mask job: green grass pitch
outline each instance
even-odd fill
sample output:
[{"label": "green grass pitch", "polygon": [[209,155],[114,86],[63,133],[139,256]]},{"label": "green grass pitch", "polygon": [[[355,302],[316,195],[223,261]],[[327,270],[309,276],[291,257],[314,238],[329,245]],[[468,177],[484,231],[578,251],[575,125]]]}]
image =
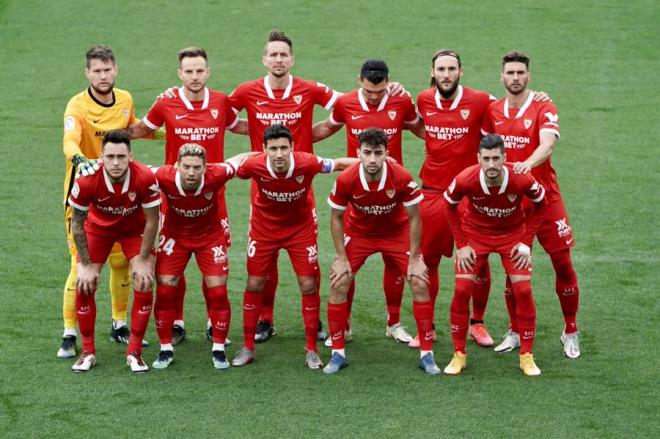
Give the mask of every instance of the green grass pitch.
[{"label": "green grass pitch", "polygon": [[[191,2],[1,1],[0,6],[1,103],[0,108],[0,224],[2,232],[0,267],[0,437],[154,437],[286,437],[619,438],[656,437],[660,434],[658,394],[659,232],[658,88],[660,8],[655,1],[549,2],[455,2],[433,1],[384,2],[314,1],[242,2],[218,0]],[[124,348],[108,342],[110,316],[106,273],[97,296],[98,367],[84,376],[70,373],[71,362],[55,358],[61,334],[61,294],[69,263],[62,221],[62,114],[68,98],[86,87],[83,52],[97,43],[111,44],[119,58],[118,87],[131,91],[140,118],[160,91],[178,83],[176,51],[193,44],[207,49],[213,71],[209,86],[228,92],[241,82],[262,76],[261,54],[266,33],[274,27],[284,30],[294,39],[295,75],[320,81],[345,92],[354,88],[361,61],[377,56],[386,60],[394,78],[415,95],[428,85],[430,58],[435,49],[448,46],[461,52],[466,73],[461,83],[502,96],[498,65],[502,53],[517,47],[532,56],[533,89],[547,91],[559,108],[563,136],[553,157],[577,241],[573,253],[582,293],[580,316],[582,358],[572,362],[563,357],[559,341],[563,321],[554,291],[554,275],[547,255],[538,250],[533,286],[538,308],[538,336],[534,354],[544,375],[528,380],[518,371],[516,354],[502,355],[468,344],[469,367],[460,378],[428,377],[416,369],[417,353],[384,337],[385,309],[381,286],[381,262],[375,257],[359,274],[354,317],[355,340],[348,346],[350,368],[330,378],[303,368],[303,339],[299,293],[286,255],[280,258],[281,280],[275,313],[279,335],[257,349],[256,364],[218,374],[212,367],[196,267],[188,270],[187,323],[189,339],[177,349],[177,360],[169,370],[133,377],[124,364]],[[230,182],[228,202],[234,234],[229,292],[234,311],[228,353],[233,356],[241,342],[241,301],[244,284],[248,183]],[[334,177],[320,176],[315,183],[321,225],[319,243],[323,275],[322,297],[327,298],[329,265],[333,256],[326,197]],[[453,281],[449,262],[441,270],[441,291],[436,310],[440,336],[434,351],[442,367],[450,360],[448,309]],[[493,258],[493,289],[486,322],[498,339],[507,324],[499,262]],[[407,133],[404,138],[405,164],[416,174],[423,158],[423,142]],[[139,141],[134,145],[138,159],[151,164],[163,163],[163,142]],[[342,155],[344,131],[315,147],[320,155]],[[225,140],[228,155],[248,149],[248,140],[230,133]],[[158,353],[156,332],[150,323],[145,360],[150,363]],[[414,332],[410,292],[405,293],[402,321]],[[316,120],[328,115],[319,107]]]}]

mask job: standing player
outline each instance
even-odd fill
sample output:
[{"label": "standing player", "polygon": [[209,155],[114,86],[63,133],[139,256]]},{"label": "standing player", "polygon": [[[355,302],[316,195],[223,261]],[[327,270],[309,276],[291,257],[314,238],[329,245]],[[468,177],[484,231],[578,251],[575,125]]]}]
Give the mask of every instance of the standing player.
[{"label": "standing player", "polygon": [[[529,71],[529,58],[521,52],[512,51],[503,56],[501,78],[506,90],[506,97],[490,105],[484,123],[484,131],[498,134],[502,137],[515,173],[530,173],[546,188],[548,207],[545,218],[538,232],[538,240],[550,257],[556,274],[556,292],[559,299],[565,322],[565,326],[560,339],[562,343],[565,356],[574,360],[580,356],[576,318],[579,305],[579,291],[577,277],[571,260],[570,251],[574,244],[574,239],[553,166],[550,159],[559,136],[558,113],[552,102],[538,102],[534,100],[535,93],[527,88],[531,75]],[[510,316],[511,326],[502,343],[494,349],[499,352],[508,352],[520,346],[520,333],[516,324],[516,298],[507,282],[505,295]]]},{"label": "standing player", "polygon": [[[247,134],[247,126],[245,121],[238,118],[231,109],[228,97],[224,93],[205,87],[212,71],[208,66],[207,52],[203,48],[189,47],[178,51],[179,68],[177,73],[182,82],[182,86],[172,90],[173,99],[159,99],[154,103],[145,117],[131,128],[134,137],[141,137],[154,132],[165,124],[166,130],[165,165],[173,165],[177,160],[180,147],[185,143],[192,142],[199,144],[206,150],[208,163],[221,163],[224,159],[224,138],[226,129],[241,134]],[[183,317],[183,307],[186,289],[185,278],[182,274],[174,299],[176,312],[173,330],[173,345],[185,338],[185,327]],[[230,229],[223,188],[218,193],[217,214],[227,245],[230,246]],[[202,287],[209,312],[208,289],[203,281]],[[163,214],[167,212],[167,200],[162,207]]]},{"label": "standing player", "polygon": [[287,127],[273,124],[264,131],[264,151],[246,160],[236,173],[239,178],[252,178],[256,190],[251,202],[251,212],[247,256],[248,279],[243,301],[243,324],[244,346],[232,361],[233,366],[244,366],[254,361],[254,338],[257,326],[267,274],[271,272],[277,254],[281,248],[288,251],[302,295],[302,310],[306,339],[306,351],[305,364],[311,369],[319,369],[324,365],[318,355],[316,343],[319,319],[320,301],[319,289],[320,275],[318,260],[317,235],[313,201],[310,195],[312,180],[317,174],[343,170],[357,160],[346,158],[333,160],[320,158],[312,154],[293,150],[292,136]]},{"label": "standing player", "polygon": [[[330,299],[328,305],[328,321],[332,343],[332,357],[323,371],[328,374],[337,373],[348,365],[344,347],[344,337],[348,312],[346,292],[356,273],[370,255],[380,252],[397,263],[399,272],[405,272],[413,293],[413,311],[421,339],[419,367],[429,374],[436,375],[441,373],[433,358],[432,345],[432,306],[429,298],[427,269],[420,251],[421,223],[418,206],[423,196],[418,186],[407,170],[397,164],[386,162],[388,141],[386,131],[370,127],[359,134],[359,162],[349,168],[336,180],[328,201],[332,208],[331,219],[331,231],[336,250],[336,257],[332,267]],[[343,216],[350,202],[351,208],[345,222]]]},{"label": "standing player", "polygon": [[248,156],[248,152],[229,159],[225,164],[207,166],[205,149],[197,143],[186,143],[180,148],[175,166],[165,165],[157,170],[156,175],[161,189],[169,207],[159,237],[159,245],[156,264],[157,288],[154,314],[161,345],[159,357],[152,365],[157,369],[164,369],[175,359],[172,340],[175,311],[174,299],[179,280],[193,253],[202,274],[213,332],[212,356],[215,369],[223,370],[229,367],[225,352],[225,344],[230,322],[231,311],[226,288],[228,268],[226,237],[217,218],[219,198],[217,194],[224,189],[225,183],[233,177],[241,161]]},{"label": "standing player", "polygon": [[[371,59],[364,62],[358,77],[360,88],[339,97],[329,118],[324,121],[316,123],[313,128],[313,141],[320,141],[339,131],[346,124],[347,149],[345,154],[349,157],[356,157],[359,146],[358,135],[366,129],[376,127],[384,130],[388,137],[388,155],[403,166],[401,139],[403,129],[423,128],[420,118],[416,115],[415,106],[408,94],[393,96],[388,95],[389,69],[384,61]],[[399,272],[397,261],[387,257],[387,253],[383,253],[384,270],[383,277],[383,287],[386,299],[388,316],[387,320],[386,335],[401,343],[409,343],[412,339],[400,322],[400,311],[404,285],[403,280],[405,273]],[[355,285],[352,281],[347,294],[349,321]],[[347,327],[346,339],[351,338],[350,326]],[[326,339],[326,346],[332,347],[332,339]]]},{"label": "standing player", "polygon": [[[457,247],[455,266],[455,289],[450,311],[451,332],[454,344],[454,354],[450,364],[443,370],[446,374],[457,375],[467,367],[466,356],[466,338],[470,314],[469,305],[479,270],[487,262],[489,253],[499,253],[516,299],[516,310],[517,326],[521,330],[520,367],[526,376],[535,376],[541,373],[534,361],[532,351],[535,332],[536,311],[531,289],[531,247],[534,236],[540,225],[546,208],[544,188],[530,175],[515,174],[510,165],[504,163],[507,157],[502,139],[496,135],[486,135],[479,144],[478,164],[469,167],[457,175],[443,195],[448,205],[446,213]],[[530,200],[532,207],[526,222],[522,210],[524,196]],[[464,198],[469,201],[464,214],[459,213],[458,206]]]},{"label": "standing player", "polygon": [[152,289],[154,262],[153,245],[158,229],[158,210],[161,200],[158,182],[150,170],[132,158],[129,132],[122,130],[114,130],[106,133],[103,139],[101,171],[93,175],[81,177],[72,187],[68,201],[72,209],[72,232],[78,251],[78,260],[76,288],[76,309],[82,340],[82,353],[79,359],[72,367],[74,372],[86,372],[96,364],[94,332],[96,314],[95,293],[98,284],[100,271],[114,244],[118,242],[127,258],[134,277],[134,293],[131,314],[131,329],[127,352],[127,363],[133,372],[145,372],[149,368],[141,359],[142,340],[151,314],[153,294]]},{"label": "standing player", "polygon": [[[292,42],[283,32],[273,31],[268,36],[262,61],[267,70],[267,75],[263,78],[242,83],[230,95],[231,103],[236,113],[244,109],[247,113],[247,121],[252,150],[258,152],[263,150],[263,138],[265,130],[273,124],[285,126],[290,130],[297,151],[312,153],[312,127],[314,106],[319,105],[327,109],[331,109],[340,93],[319,82],[309,81],[291,75],[290,70],[295,61],[292,49]],[[273,309],[276,289],[278,281],[277,253],[271,271],[267,276],[267,281],[262,293],[263,303],[256,336],[258,342],[267,341],[275,332],[273,321]],[[256,196],[254,182],[252,188],[252,199]],[[313,195],[310,191],[311,202],[314,203]]]},{"label": "standing player", "polygon": [[[99,45],[91,48],[86,54],[86,63],[85,74],[89,82],[89,87],[84,91],[71,98],[67,105],[64,115],[63,151],[66,159],[66,171],[64,185],[65,224],[71,261],[70,271],[64,288],[63,301],[64,332],[61,346],[56,356],[62,358],[70,358],[76,356],[76,323],[75,296],[77,273],[76,257],[77,253],[71,230],[71,209],[67,203],[77,170],[84,175],[93,174],[98,167],[95,160],[100,157],[103,136],[107,130],[125,128],[134,122],[133,100],[129,93],[114,87],[117,71],[114,52],[109,46]],[[114,245],[108,259],[110,267],[110,289],[112,301],[112,320],[111,338],[116,342],[127,343],[129,334],[126,324],[126,319],[130,282],[128,263],[119,245]]]}]

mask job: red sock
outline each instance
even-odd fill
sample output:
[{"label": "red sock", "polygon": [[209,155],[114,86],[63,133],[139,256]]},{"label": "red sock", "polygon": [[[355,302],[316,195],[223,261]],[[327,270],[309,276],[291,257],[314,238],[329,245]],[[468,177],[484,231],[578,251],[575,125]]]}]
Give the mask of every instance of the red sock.
[{"label": "red sock", "polygon": [[274,304],[277,286],[278,286],[278,269],[277,260],[276,258],[271,266],[271,270],[266,277],[266,281],[263,289],[261,292],[262,298],[260,314],[258,320],[266,320],[274,324],[273,316],[274,314]]},{"label": "red sock", "polygon": [[388,326],[392,326],[400,322],[401,305],[402,301],[404,285],[404,276],[396,265],[389,265],[386,261],[385,263],[383,277],[383,285],[388,314],[387,319]]},{"label": "red sock", "polygon": [[207,318],[211,319],[210,318],[211,302],[209,295],[209,288],[204,280],[202,280],[202,292],[204,297],[206,308]]},{"label": "red sock", "polygon": [[346,293],[347,300],[346,301],[347,308],[346,317],[346,325],[345,329],[348,330],[350,329],[350,321],[352,312],[352,308],[355,292],[355,280],[353,279],[350,284]]},{"label": "red sock", "polygon": [[450,317],[451,333],[455,352],[459,352],[466,353],[466,340],[469,324],[470,313],[469,308],[470,299],[475,288],[475,282],[469,279],[463,278],[456,278],[453,298],[450,307]]},{"label": "red sock", "polygon": [[254,351],[255,340],[254,339],[262,301],[261,293],[248,291],[247,288],[244,292],[243,301],[243,326],[244,346],[250,350]]},{"label": "red sock", "polygon": [[87,295],[85,295],[76,290],[75,302],[77,319],[82,341],[82,351],[95,353],[95,341],[94,336],[96,312],[95,295],[95,291]]},{"label": "red sock", "polygon": [[153,290],[139,291],[134,289],[133,294],[133,301],[131,311],[130,337],[127,349],[127,354],[133,352],[141,353],[142,349],[142,343],[148,324],[151,314],[153,299]]},{"label": "red sock", "polygon": [[421,302],[413,300],[413,313],[416,323],[420,344],[420,350],[425,351],[431,351],[433,344],[433,306],[431,301]]},{"label": "red sock", "polygon": [[154,316],[155,324],[159,339],[161,344],[170,344],[172,340],[172,328],[175,315],[174,305],[176,293],[178,286],[172,286],[157,284],[156,293],[156,299],[154,309]]},{"label": "red sock", "polygon": [[424,256],[424,260],[428,268],[429,278],[429,296],[434,310],[437,297],[439,293],[439,286],[440,286],[438,269],[441,261],[441,256]]},{"label": "red sock", "polygon": [[184,316],[183,312],[185,296],[187,287],[186,279],[184,274],[181,274],[179,282],[176,288],[173,305],[174,305],[174,320],[184,320]]},{"label": "red sock", "polygon": [[516,301],[511,282],[508,276],[506,278],[506,284],[504,293],[507,310],[509,315],[510,325],[510,330],[514,332],[519,333],[518,324],[516,313]]},{"label": "red sock", "polygon": [[348,312],[348,307],[347,302],[336,304],[328,303],[327,310],[328,325],[332,342],[332,349],[344,349],[345,345],[344,332],[346,328],[346,324]]},{"label": "red sock", "polygon": [[535,329],[536,310],[531,288],[531,281],[521,281],[512,284],[516,305],[516,313],[520,338],[520,354],[531,353],[533,348]]},{"label": "red sock", "polygon": [[230,324],[231,314],[230,304],[228,298],[226,285],[223,286],[207,287],[208,293],[208,299],[210,308],[209,312],[213,329],[213,342],[224,344],[226,339]]},{"label": "red sock", "polygon": [[551,253],[550,256],[556,275],[556,293],[559,299],[565,322],[565,333],[573,333],[577,331],[576,318],[579,306],[579,291],[577,277],[570,256],[570,249],[566,249],[558,252]]},{"label": "red sock", "polygon": [[472,320],[483,321],[488,301],[491,284],[491,278],[488,264],[484,264],[482,271],[478,273],[474,289],[472,295]]},{"label": "red sock", "polygon": [[317,336],[320,313],[320,295],[317,290],[315,293],[311,294],[302,295],[302,312],[305,332],[306,344],[305,349],[309,351],[317,351]]}]

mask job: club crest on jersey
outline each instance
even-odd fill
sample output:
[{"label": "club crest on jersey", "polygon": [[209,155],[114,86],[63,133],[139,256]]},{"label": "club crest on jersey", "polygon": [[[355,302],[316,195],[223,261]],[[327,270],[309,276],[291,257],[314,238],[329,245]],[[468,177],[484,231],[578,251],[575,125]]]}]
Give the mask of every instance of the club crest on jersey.
[{"label": "club crest on jersey", "polygon": [[388,115],[391,120],[394,121],[396,117],[397,113],[396,111],[388,111]]},{"label": "club crest on jersey", "polygon": [[508,194],[507,197],[511,203],[515,202],[516,198],[517,200],[517,195],[515,194]]},{"label": "club crest on jersey", "polygon": [[128,192],[128,198],[132,201],[134,201],[136,197],[136,193],[132,191],[130,192]]},{"label": "club crest on jersey", "polygon": [[207,200],[211,200],[212,196],[213,196],[213,192],[208,192],[204,194],[204,196]]},{"label": "club crest on jersey", "polygon": [[470,110],[468,109],[461,109],[460,112],[461,117],[465,120],[467,120],[470,114]]},{"label": "club crest on jersey", "polygon": [[524,125],[525,129],[529,129],[532,124],[532,120],[530,119],[524,119]]},{"label": "club crest on jersey", "polygon": [[294,102],[299,106],[302,101],[302,96],[300,95],[294,95],[293,98]]},{"label": "club crest on jersey", "polygon": [[304,180],[304,176],[302,175],[298,176],[296,176],[295,179],[300,185]]},{"label": "club crest on jersey", "polygon": [[393,198],[394,197],[396,192],[395,191],[394,189],[389,189],[385,191],[387,192],[386,193],[389,198]]},{"label": "club crest on jersey", "polygon": [[211,115],[214,119],[217,119],[219,113],[218,109],[214,108],[213,107],[210,111]]}]

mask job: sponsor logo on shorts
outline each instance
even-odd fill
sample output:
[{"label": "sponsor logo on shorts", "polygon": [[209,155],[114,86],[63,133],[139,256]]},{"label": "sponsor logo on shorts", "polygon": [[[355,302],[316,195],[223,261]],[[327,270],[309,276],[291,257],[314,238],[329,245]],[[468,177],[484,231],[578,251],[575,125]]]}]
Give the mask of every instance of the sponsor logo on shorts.
[{"label": "sponsor logo on shorts", "polygon": [[308,252],[308,263],[312,264],[318,262],[318,251],[316,245],[312,246],[305,247]]},{"label": "sponsor logo on shorts", "polygon": [[564,237],[571,233],[571,229],[566,218],[561,219],[554,222],[557,226],[557,233],[560,238]]},{"label": "sponsor logo on shorts", "polygon": [[227,256],[225,251],[224,250],[223,246],[215,246],[217,247],[212,247],[214,262],[216,264],[218,264],[227,262]]}]

